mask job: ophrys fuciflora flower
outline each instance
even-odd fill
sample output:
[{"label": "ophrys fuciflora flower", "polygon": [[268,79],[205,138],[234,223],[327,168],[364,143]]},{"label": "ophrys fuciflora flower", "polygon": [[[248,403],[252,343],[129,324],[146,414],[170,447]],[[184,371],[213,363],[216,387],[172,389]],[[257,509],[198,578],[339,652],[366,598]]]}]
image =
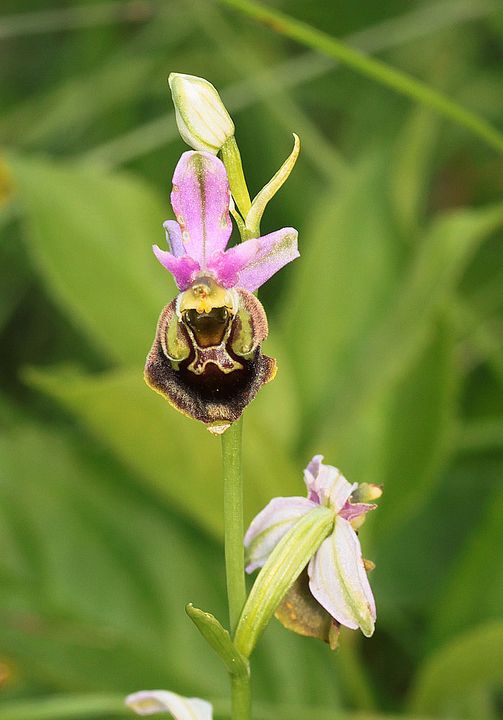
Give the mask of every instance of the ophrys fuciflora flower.
[{"label": "ophrys fuciflora flower", "polygon": [[276,372],[276,361],[262,354],[260,345],[268,334],[267,320],[263,307],[253,293],[284,265],[298,257],[296,229],[285,228],[227,248],[232,230],[229,183],[224,165],[214,154],[190,150],[182,155],[174,172],[171,202],[177,220],[164,223],[169,250],[165,251],[154,245],[154,253],[162,265],[172,273],[181,293],[161,312],[154,342],[145,367],[145,377],[148,384],[182,413],[205,423],[210,431],[219,434],[237,420],[263,384],[271,380]]}]

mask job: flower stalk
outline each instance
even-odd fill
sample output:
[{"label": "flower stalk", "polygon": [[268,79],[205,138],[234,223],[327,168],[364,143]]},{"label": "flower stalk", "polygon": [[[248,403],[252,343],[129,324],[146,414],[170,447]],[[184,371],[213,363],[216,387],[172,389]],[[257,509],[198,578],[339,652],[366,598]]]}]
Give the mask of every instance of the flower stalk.
[{"label": "flower stalk", "polygon": [[251,694],[250,677],[235,676],[231,676],[231,716],[232,720],[251,720]]},{"label": "flower stalk", "polygon": [[222,451],[224,494],[225,552],[225,557],[229,618],[231,635],[234,634],[246,597],[243,537],[244,533],[243,510],[242,463],[242,419],[231,425],[227,431],[222,435]]},{"label": "flower stalk", "polygon": [[[243,170],[240,152],[234,136],[232,136],[222,145],[221,149],[222,159],[227,172],[231,192],[238,209],[243,219],[245,220],[251,207],[251,201]],[[248,239],[245,235],[242,240]]]},{"label": "flower stalk", "polygon": [[[234,636],[246,598],[243,536],[244,532],[243,509],[242,454],[242,428],[243,422],[242,418],[231,425],[222,436],[222,453],[224,492],[225,554],[228,606],[231,637]],[[249,673],[245,674],[230,674],[231,694],[232,720],[248,720],[251,716],[251,694]]]}]

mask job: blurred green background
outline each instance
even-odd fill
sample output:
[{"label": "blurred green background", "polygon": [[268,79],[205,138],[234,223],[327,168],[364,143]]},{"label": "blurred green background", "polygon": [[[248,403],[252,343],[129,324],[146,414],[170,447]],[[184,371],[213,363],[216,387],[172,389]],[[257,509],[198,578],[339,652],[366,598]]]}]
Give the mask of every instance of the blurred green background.
[{"label": "blurred green background", "polygon": [[[216,700],[217,717],[228,717],[226,673],[183,613],[189,600],[225,619],[219,442],[201,426],[180,416],[143,384],[142,369],[161,308],[176,294],[172,280],[151,255],[151,244],[164,241],[161,222],[169,216],[169,182],[179,154],[186,149],[176,131],[166,79],[170,70],[205,76],[218,87],[234,119],[250,188],[255,194],[291,151],[293,130],[301,136],[304,151],[291,178],[267,211],[263,232],[294,224],[299,230],[301,258],[269,282],[261,296],[272,325],[265,351],[278,357],[279,375],[254,401],[245,418],[246,522],[274,495],[303,494],[302,469],[313,452],[321,452],[353,481],[384,483],[384,497],[362,532],[365,555],[377,563],[371,579],[378,603],[378,626],[372,640],[348,631],[336,655],[321,643],[291,635],[273,621],[253,662],[257,720],[322,720],[402,717],[491,720],[502,710],[503,652],[502,486],[503,452],[503,157],[460,126],[212,1],[76,3],[57,0],[2,0],[0,24],[0,327],[2,363],[0,401],[0,719],[119,718],[122,694],[156,686]],[[503,4],[481,0],[387,1],[269,0],[270,4],[415,76],[503,129]]]}]

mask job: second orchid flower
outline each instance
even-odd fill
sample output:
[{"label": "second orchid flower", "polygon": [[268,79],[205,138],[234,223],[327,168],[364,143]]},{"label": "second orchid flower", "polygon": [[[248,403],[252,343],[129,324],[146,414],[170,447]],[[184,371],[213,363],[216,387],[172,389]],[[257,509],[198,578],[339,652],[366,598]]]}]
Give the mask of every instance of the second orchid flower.
[{"label": "second orchid flower", "polygon": [[308,492],[308,497],[281,497],[273,499],[254,519],[245,536],[245,545],[248,562],[247,571],[251,572],[265,564],[274,549],[299,520],[320,506],[331,511],[333,518],[332,530],[313,551],[305,575],[300,575],[277,610],[276,615],[285,626],[301,634],[320,637],[335,647],[340,624],[353,629],[360,628],[366,637],[373,634],[376,615],[375,603],[366,572],[372,565],[363,560],[360,544],[355,528],[361,523],[366,513],[374,509],[376,505],[367,501],[379,498],[382,489],[375,485],[349,483],[336,467],[323,464],[321,455],[316,455],[311,461],[303,473]]}]

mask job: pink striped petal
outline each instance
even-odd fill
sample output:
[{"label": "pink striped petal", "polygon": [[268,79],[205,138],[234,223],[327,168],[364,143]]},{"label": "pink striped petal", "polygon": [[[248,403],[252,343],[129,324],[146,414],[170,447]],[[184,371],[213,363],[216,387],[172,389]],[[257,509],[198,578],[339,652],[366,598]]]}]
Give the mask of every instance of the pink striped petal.
[{"label": "pink striped petal", "polygon": [[355,630],[359,627],[368,638],[373,634],[376,615],[375,604],[362,557],[360,542],[350,523],[337,515],[332,535],[325,539],[309,564],[308,569],[310,590],[318,602],[340,623]]},{"label": "pink striped petal", "polygon": [[182,241],[187,255],[197,261],[203,271],[212,254],[225,251],[232,230],[232,226],[229,211],[230,196],[227,175],[223,163],[212,153],[189,151],[182,154],[174,172],[171,199],[173,209],[182,232]]},{"label": "pink striped petal", "polygon": [[177,257],[170,252],[161,250],[157,245],[153,245],[153,252],[160,263],[172,274],[179,289],[184,290],[188,288],[193,280],[195,275],[199,270],[199,264],[193,259],[186,255],[182,257]]}]

